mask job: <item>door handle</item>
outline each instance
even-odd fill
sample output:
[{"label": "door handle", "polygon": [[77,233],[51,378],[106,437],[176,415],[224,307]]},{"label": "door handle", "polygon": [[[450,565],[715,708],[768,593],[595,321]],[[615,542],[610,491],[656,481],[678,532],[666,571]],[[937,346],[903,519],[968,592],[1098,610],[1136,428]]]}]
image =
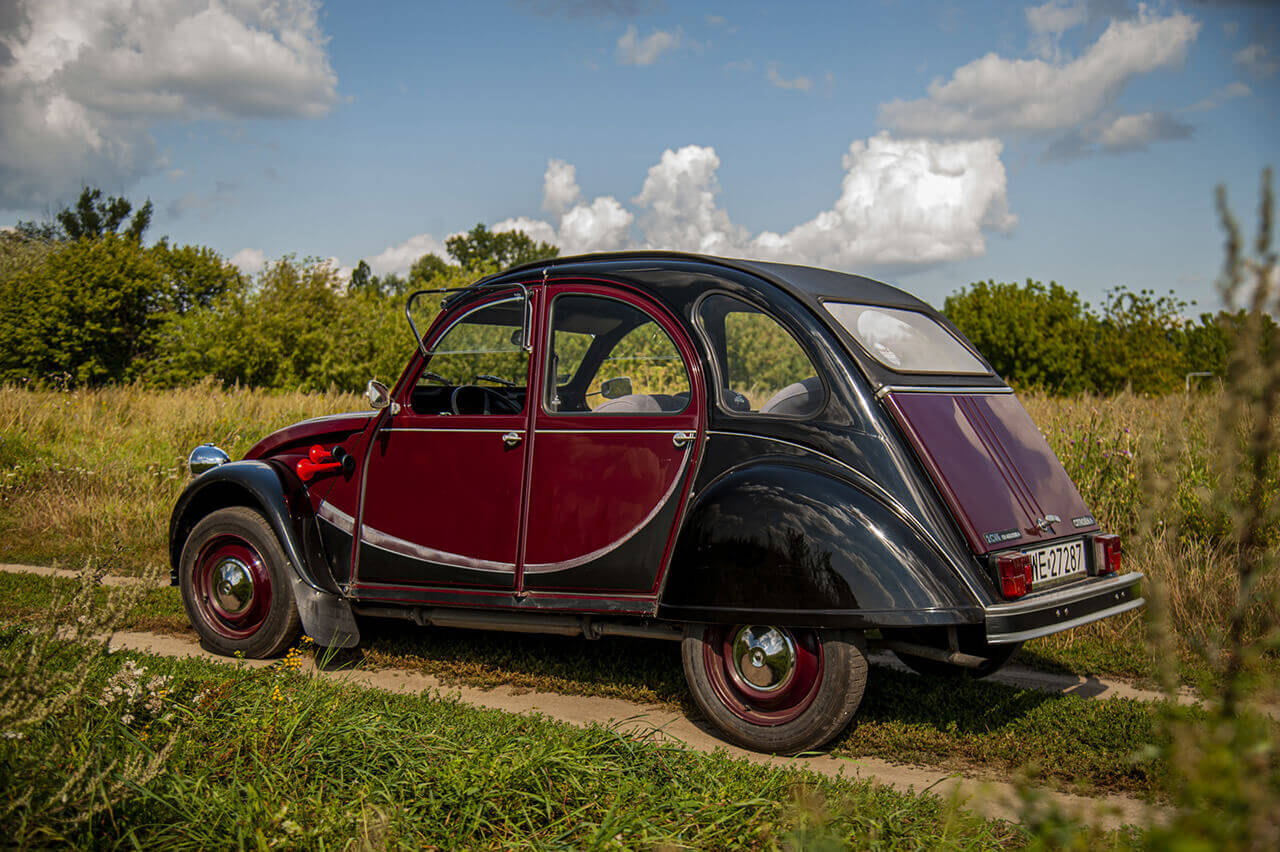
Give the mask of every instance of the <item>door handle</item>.
[{"label": "door handle", "polygon": [[692,432],[678,432],[673,435],[673,445],[678,449],[683,449],[696,438],[696,433]]},{"label": "door handle", "polygon": [[519,444],[523,438],[517,431],[509,431],[502,436],[502,440],[507,447],[513,447]]}]

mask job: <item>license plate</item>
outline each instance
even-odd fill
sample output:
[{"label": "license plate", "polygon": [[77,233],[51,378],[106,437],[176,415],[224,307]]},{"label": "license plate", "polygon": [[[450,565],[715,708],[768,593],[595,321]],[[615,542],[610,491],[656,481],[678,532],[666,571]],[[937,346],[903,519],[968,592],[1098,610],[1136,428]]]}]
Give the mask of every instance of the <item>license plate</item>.
[{"label": "license plate", "polygon": [[1081,538],[1037,549],[1024,551],[1031,558],[1034,576],[1033,589],[1039,589],[1084,576],[1087,572],[1084,542]]}]

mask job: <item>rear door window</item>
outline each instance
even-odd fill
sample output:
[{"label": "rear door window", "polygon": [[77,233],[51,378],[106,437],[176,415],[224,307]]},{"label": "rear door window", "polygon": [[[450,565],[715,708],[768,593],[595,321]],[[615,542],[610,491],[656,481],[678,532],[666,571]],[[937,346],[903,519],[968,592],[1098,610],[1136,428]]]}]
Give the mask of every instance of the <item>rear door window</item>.
[{"label": "rear door window", "polygon": [[917,311],[840,302],[825,302],[824,307],[862,346],[868,353],[883,365],[897,372],[966,375],[990,375],[991,371],[966,345],[930,316]]},{"label": "rear door window", "polygon": [[819,412],[825,400],[824,387],[811,360],[793,335],[772,317],[753,306],[734,297],[715,295],[704,300],[699,310],[704,328],[712,339],[720,376],[720,401],[722,407],[734,412],[779,416],[809,416]]}]

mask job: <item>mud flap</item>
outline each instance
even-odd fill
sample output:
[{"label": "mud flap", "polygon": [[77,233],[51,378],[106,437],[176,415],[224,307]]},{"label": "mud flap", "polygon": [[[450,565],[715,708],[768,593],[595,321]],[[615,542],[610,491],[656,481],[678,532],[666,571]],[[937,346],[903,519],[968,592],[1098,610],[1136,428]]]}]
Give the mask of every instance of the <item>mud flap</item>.
[{"label": "mud flap", "polygon": [[317,645],[335,648],[349,648],[359,644],[359,631],[349,604],[344,598],[313,588],[295,574],[293,580],[293,592],[304,631]]}]

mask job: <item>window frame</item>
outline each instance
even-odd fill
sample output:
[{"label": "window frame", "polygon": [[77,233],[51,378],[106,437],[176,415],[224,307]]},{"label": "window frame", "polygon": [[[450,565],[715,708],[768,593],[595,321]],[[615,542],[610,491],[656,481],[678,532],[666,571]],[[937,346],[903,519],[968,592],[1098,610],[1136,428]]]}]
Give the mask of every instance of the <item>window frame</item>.
[{"label": "window frame", "polygon": [[[768,307],[757,304],[742,295],[721,290],[712,290],[700,295],[691,307],[692,322],[709,354],[709,367],[715,385],[714,392],[715,405],[719,413],[735,418],[806,422],[818,419],[828,411],[832,398],[832,390],[824,370],[819,366],[821,359],[815,358],[812,349],[792,324],[782,319]],[[722,334],[725,364],[721,363],[721,352],[715,345],[715,340],[705,323],[704,307],[707,301],[716,297],[723,297],[744,305],[769,318],[791,337],[814,369],[814,375],[820,382],[823,394],[819,405],[811,412],[804,414],[787,414],[753,411],[740,411],[727,407],[722,391],[728,388],[726,375],[722,374],[722,367],[727,370],[728,348],[727,334]]]},{"label": "window frame", "polygon": [[[546,325],[542,339],[543,349],[540,364],[544,377],[551,377],[539,391],[539,414],[551,417],[640,417],[651,418],[687,415],[694,401],[695,385],[695,373],[682,351],[678,341],[651,310],[632,301],[608,294],[588,291],[567,290],[555,293],[549,300],[546,310]],[[688,386],[688,396],[683,407],[675,411],[643,412],[605,412],[597,414],[593,411],[554,411],[548,407],[550,391],[555,387],[550,361],[553,351],[553,337],[555,329],[555,306],[559,300],[566,297],[595,298],[614,301],[639,312],[645,316],[666,335],[684,369]],[[619,341],[644,324],[639,324],[628,330]],[[593,340],[592,347],[598,341],[598,337]],[[601,359],[601,364],[608,359]]]}]

